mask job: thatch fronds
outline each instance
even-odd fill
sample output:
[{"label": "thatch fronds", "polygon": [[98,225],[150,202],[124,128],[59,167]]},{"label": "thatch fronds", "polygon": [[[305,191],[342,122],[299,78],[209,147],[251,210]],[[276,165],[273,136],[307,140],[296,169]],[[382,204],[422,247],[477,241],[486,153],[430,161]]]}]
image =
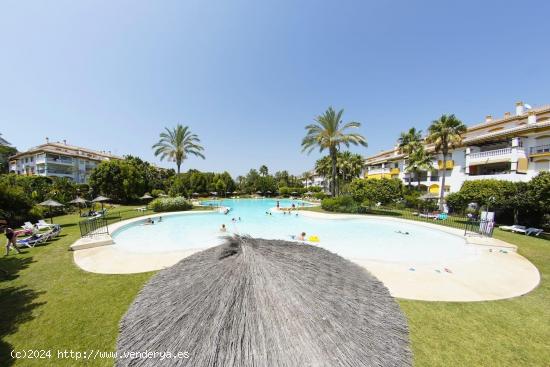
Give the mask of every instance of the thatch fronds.
[{"label": "thatch fronds", "polygon": [[117,347],[119,358],[122,352],[188,352],[189,358],[160,360],[156,358],[118,359],[117,366],[360,366],[408,366],[412,364],[408,343],[408,333],[406,319],[384,285],[362,268],[322,248],[283,241],[255,239],[240,237],[228,240],[226,244],[198,253],[159,273],[144,287],[121,322],[121,331]]}]

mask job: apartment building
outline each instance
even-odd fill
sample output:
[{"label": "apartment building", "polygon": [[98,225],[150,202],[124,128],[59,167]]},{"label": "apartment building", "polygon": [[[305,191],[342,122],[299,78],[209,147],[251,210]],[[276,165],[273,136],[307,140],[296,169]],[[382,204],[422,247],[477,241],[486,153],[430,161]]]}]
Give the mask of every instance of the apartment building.
[{"label": "apartment building", "polygon": [[440,184],[443,166],[442,154],[435,154],[433,146],[426,143],[425,148],[434,154],[433,170],[421,172],[417,178],[404,171],[407,165],[407,156],[401,153],[398,146],[366,158],[365,178],[379,178],[384,177],[401,179],[406,183],[425,185],[432,194],[439,194],[442,189],[447,193],[459,191],[464,181],[488,178],[515,181],[528,181],[540,172],[550,170],[550,105],[532,108],[521,102],[516,102],[515,113],[506,112],[503,117],[497,118],[486,116],[484,122],[469,126],[461,145],[452,151],[447,158],[446,167],[445,188]]},{"label": "apartment building", "polygon": [[29,149],[28,151],[22,152],[10,157],[9,166],[10,172],[25,175],[37,175],[51,177],[65,177],[70,179],[77,183],[86,183],[92,170],[102,161],[121,158],[108,152],[102,151],[97,151],[81,147],[69,145],[65,140],[62,142],[51,142],[46,137],[46,143]]}]

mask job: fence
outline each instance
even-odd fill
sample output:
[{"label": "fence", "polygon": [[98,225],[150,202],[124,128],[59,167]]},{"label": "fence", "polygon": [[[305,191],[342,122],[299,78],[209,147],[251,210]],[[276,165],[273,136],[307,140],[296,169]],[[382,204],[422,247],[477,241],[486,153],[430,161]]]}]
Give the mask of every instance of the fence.
[{"label": "fence", "polygon": [[382,207],[371,207],[369,208],[365,208],[365,214],[399,217],[405,219],[426,222],[458,229],[464,231],[464,235],[471,234],[477,234],[485,236],[492,237],[494,223],[493,221],[483,220],[473,217],[435,213],[431,211],[427,211],[404,209],[398,209]]},{"label": "fence", "polygon": [[108,227],[108,220],[104,217],[94,218],[80,221],[79,225],[80,229],[81,237],[91,237],[98,236],[106,234],[109,234]]},{"label": "fence", "polygon": [[109,234],[108,225],[113,223],[118,222],[124,219],[129,219],[135,217],[141,216],[145,214],[150,213],[150,210],[148,209],[144,211],[139,211],[135,209],[129,209],[114,211],[106,211],[104,216],[99,217],[91,219],[85,219],[79,222],[81,237],[91,237],[101,235]]}]

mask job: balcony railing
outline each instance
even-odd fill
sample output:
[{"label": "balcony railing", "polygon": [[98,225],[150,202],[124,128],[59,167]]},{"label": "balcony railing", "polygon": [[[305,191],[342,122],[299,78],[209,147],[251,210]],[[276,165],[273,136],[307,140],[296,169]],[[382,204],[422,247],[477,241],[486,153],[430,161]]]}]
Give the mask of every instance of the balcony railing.
[{"label": "balcony railing", "polygon": [[390,170],[387,168],[376,168],[374,169],[369,169],[367,173],[368,175],[379,174],[386,173],[390,173]]},{"label": "balcony railing", "polygon": [[530,148],[530,155],[546,153],[550,153],[550,144],[544,144],[546,145],[541,145],[533,147]]},{"label": "balcony railing", "polygon": [[510,146],[509,148],[505,148],[487,151],[483,152],[479,152],[470,154],[470,159],[486,158],[500,156],[510,155],[512,153],[512,149]]}]

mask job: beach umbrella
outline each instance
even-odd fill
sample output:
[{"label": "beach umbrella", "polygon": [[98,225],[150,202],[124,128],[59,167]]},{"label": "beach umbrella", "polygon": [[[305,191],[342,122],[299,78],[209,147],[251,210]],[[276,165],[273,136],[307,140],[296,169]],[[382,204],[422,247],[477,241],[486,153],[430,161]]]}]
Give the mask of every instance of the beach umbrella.
[{"label": "beach umbrella", "polygon": [[143,200],[149,199],[153,199],[154,198],[150,195],[146,193],[147,194],[145,194],[141,197],[139,198]]},{"label": "beach umbrella", "polygon": [[256,193],[261,195],[262,193],[262,191],[258,190]]},{"label": "beach umbrella", "polygon": [[38,204],[38,205],[42,206],[49,207],[50,216],[50,220],[53,225],[53,215],[51,211],[51,208],[54,207],[60,207],[64,206],[64,205],[54,200],[50,199],[48,200],[47,200]]},{"label": "beach umbrella", "polygon": [[294,191],[290,193],[293,195],[297,195],[299,193],[295,191]]},{"label": "beach umbrella", "polygon": [[210,192],[211,195],[216,196],[217,196],[218,193],[216,192]]},{"label": "beach umbrella", "polygon": [[[139,293],[121,321],[117,347],[118,355],[137,350],[179,350],[192,352],[182,365],[189,366],[388,366],[396,367],[413,366],[406,318],[384,284],[363,268],[321,247],[286,241],[257,239],[246,237],[233,237],[224,244],[194,254],[153,276]],[[156,359],[141,359],[137,356],[117,360],[117,367],[138,365],[145,367],[159,365]]]},{"label": "beach umbrella", "polygon": [[80,204],[86,204],[87,200],[86,200],[82,198],[78,197],[68,203],[73,204],[77,204],[79,209],[79,215],[81,215],[81,208]]},{"label": "beach umbrella", "polygon": [[304,194],[308,196],[309,196],[313,194],[313,192],[309,191],[308,191]]},{"label": "beach umbrella", "polygon": [[110,201],[111,199],[107,197],[102,196],[98,196],[91,201],[94,202],[100,202],[101,204],[101,208],[103,212],[104,206],[104,204],[102,204],[106,201]]},{"label": "beach umbrella", "polygon": [[240,192],[237,191],[233,191],[233,194],[238,194]]},{"label": "beach umbrella", "polygon": [[193,192],[192,194],[193,196],[197,196],[200,194],[196,192]]}]

